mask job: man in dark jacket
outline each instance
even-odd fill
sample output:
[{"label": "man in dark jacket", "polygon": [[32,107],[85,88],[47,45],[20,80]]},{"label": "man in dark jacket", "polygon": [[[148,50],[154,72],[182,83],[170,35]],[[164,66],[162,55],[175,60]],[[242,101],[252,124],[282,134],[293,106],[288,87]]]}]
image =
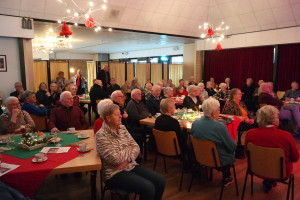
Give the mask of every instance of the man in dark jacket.
[{"label": "man in dark jacket", "polygon": [[105,65],[104,68],[97,73],[97,79],[102,81],[104,91],[105,90],[107,90],[108,85],[112,84],[109,82],[111,81],[110,76],[109,69],[108,65]]},{"label": "man in dark jacket", "polygon": [[108,89],[108,94],[111,95],[114,91],[119,90],[121,90],[120,86],[117,84],[115,78],[111,78],[111,85],[108,87],[107,91]]},{"label": "man in dark jacket", "polygon": [[93,113],[94,111],[97,119],[99,116],[99,115],[97,111],[97,105],[96,101],[99,100],[107,98],[109,98],[109,97],[106,91],[105,91],[101,88],[103,87],[102,82],[101,80],[96,80],[94,83],[94,84],[90,91],[90,96]]},{"label": "man in dark jacket", "polygon": [[161,87],[159,85],[155,85],[154,87],[153,85],[152,91],[152,95],[147,99],[146,104],[147,107],[152,116],[153,116],[157,113],[160,113],[160,103],[162,99],[161,95],[160,97],[161,91]]},{"label": "man in dark jacket", "polygon": [[15,91],[11,93],[10,92],[10,96],[14,96],[18,98],[20,103],[23,103],[24,102],[22,98],[22,93],[23,95],[24,90],[23,86],[21,82],[17,82],[14,84],[15,90]]}]

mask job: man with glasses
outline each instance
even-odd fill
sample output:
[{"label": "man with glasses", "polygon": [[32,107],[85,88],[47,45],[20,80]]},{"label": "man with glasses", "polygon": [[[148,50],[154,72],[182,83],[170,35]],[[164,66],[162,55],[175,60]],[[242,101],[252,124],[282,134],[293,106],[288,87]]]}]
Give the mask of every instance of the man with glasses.
[{"label": "man with glasses", "polygon": [[22,95],[24,91],[24,90],[23,86],[21,82],[17,82],[14,84],[15,90],[14,92],[10,93],[10,96],[13,96],[18,98],[21,103],[23,102]]},{"label": "man with glasses", "polygon": [[65,131],[67,131],[68,128],[73,127],[77,130],[84,130],[89,128],[89,126],[82,111],[81,110],[78,106],[73,106],[73,97],[70,91],[65,91],[60,95],[60,99],[62,106],[57,107],[52,110],[50,116],[48,125],[48,129],[52,132]]}]

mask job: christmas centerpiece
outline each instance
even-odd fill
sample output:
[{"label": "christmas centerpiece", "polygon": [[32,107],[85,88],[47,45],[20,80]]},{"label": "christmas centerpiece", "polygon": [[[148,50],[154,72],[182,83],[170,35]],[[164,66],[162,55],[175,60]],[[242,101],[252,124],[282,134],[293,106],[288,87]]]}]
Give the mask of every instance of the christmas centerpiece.
[{"label": "christmas centerpiece", "polygon": [[25,129],[25,128],[20,131],[22,131],[21,142],[19,143],[19,147],[23,148],[27,150],[32,150],[40,148],[46,146],[48,141],[47,142],[46,135],[42,132],[36,132],[34,135],[31,131],[31,129]]}]

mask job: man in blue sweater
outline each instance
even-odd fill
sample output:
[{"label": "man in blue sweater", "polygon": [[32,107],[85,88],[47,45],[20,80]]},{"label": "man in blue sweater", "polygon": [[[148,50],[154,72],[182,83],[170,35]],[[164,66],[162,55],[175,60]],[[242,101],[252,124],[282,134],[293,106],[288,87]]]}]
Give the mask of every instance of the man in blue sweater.
[{"label": "man in blue sweater", "polygon": [[196,138],[200,140],[206,140],[214,142],[216,146],[219,156],[222,167],[225,166],[220,169],[223,174],[223,184],[226,186],[234,182],[230,176],[230,166],[235,160],[234,152],[235,152],[236,145],[233,141],[225,125],[221,123],[217,122],[220,112],[220,105],[218,101],[212,98],[208,98],[210,99],[205,100],[202,106],[205,118],[197,120],[192,124],[191,135]]},{"label": "man in blue sweater", "polygon": [[21,109],[26,111],[30,114],[33,114],[39,116],[46,116],[47,114],[47,109],[44,105],[40,104],[41,105],[36,105],[37,101],[36,99],[35,92],[27,90],[23,93],[22,97],[24,101],[24,103],[21,108]]}]

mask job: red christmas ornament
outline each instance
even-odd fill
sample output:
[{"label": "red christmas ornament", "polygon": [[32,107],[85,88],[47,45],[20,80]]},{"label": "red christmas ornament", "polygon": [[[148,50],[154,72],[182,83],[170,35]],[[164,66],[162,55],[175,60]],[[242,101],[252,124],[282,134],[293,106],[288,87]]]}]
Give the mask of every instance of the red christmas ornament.
[{"label": "red christmas ornament", "polygon": [[207,36],[210,37],[213,35],[214,35],[214,33],[212,27],[210,27],[207,32]]},{"label": "red christmas ornament", "polygon": [[61,29],[60,36],[70,37],[68,36],[72,35],[72,33],[69,29],[68,24],[67,26],[66,22],[63,22],[63,26],[62,24]]},{"label": "red christmas ornament", "polygon": [[96,24],[93,19],[91,15],[89,15],[89,17],[86,22],[85,25],[86,27],[91,28],[95,27],[95,23]]},{"label": "red christmas ornament", "polygon": [[215,50],[219,51],[223,49],[222,48],[220,42],[218,42],[216,46]]}]

